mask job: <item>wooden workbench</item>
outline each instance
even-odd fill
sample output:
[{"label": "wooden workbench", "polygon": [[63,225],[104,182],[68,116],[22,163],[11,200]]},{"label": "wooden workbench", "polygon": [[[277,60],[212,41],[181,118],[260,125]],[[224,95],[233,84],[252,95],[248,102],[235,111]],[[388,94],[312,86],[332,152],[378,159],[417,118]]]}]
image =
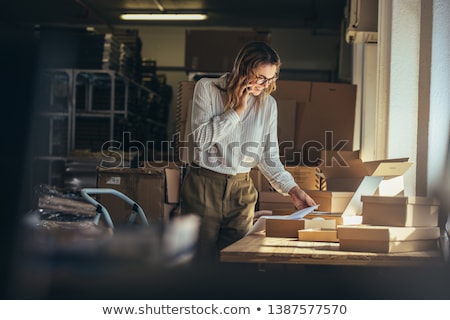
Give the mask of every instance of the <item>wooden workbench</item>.
[{"label": "wooden workbench", "polygon": [[353,266],[386,266],[393,267],[397,266],[401,267],[418,266],[443,266],[444,260],[440,251],[441,250],[400,253],[376,253],[341,251],[339,249],[339,243],[317,242],[310,242],[300,241],[294,238],[283,238],[267,237],[261,234],[250,234],[221,251],[220,256],[221,262],[230,263],[278,264],[330,265]]}]

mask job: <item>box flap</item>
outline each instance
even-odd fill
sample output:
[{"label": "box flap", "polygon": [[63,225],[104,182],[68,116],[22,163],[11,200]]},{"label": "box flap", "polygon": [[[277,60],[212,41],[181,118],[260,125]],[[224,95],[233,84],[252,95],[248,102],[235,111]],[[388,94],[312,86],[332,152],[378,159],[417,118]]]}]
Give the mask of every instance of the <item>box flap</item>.
[{"label": "box flap", "polygon": [[373,195],[376,191],[379,185],[383,178],[384,177],[370,176],[366,176],[363,180],[358,188],[355,192],[343,213],[342,216],[353,216],[362,214],[362,204],[361,197],[364,195]]},{"label": "box flap", "polygon": [[377,161],[365,162],[364,161],[364,165],[369,175],[378,176],[390,177],[395,176],[401,176],[411,167],[413,163],[407,162],[409,158],[400,158],[398,159],[393,159]]},{"label": "box flap", "polygon": [[333,191],[313,190],[307,190],[308,195],[310,195],[313,199],[318,197],[323,198],[345,198],[352,197],[354,193],[354,192]]},{"label": "box flap", "polygon": [[358,159],[360,158],[359,153],[359,151],[353,151],[337,150],[339,151],[332,150],[328,150],[324,149],[326,150],[322,150],[320,155],[321,159],[324,164],[329,166],[332,162],[336,162],[341,163],[347,160],[351,160]]},{"label": "box flap", "polygon": [[413,163],[407,162],[407,158],[392,159],[364,162],[359,159],[349,159],[341,158],[334,161],[327,159],[321,164],[320,168],[327,179],[342,178],[355,178],[367,176],[379,176],[388,177],[401,176],[411,167]]},{"label": "box flap", "polygon": [[327,161],[322,163],[320,167],[326,179],[343,178],[358,178],[363,177],[368,175],[365,167],[363,163],[360,159],[345,159],[342,161],[330,161],[332,162]]}]

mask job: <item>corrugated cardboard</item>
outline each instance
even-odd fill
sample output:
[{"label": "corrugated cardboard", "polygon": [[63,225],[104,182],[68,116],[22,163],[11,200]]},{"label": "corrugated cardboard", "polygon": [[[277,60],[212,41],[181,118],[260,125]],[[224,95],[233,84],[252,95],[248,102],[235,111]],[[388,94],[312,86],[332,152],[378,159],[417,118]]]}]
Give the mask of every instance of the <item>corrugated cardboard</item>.
[{"label": "corrugated cardboard", "polygon": [[439,204],[436,200],[423,197],[409,197],[399,196],[395,197],[377,196],[362,196],[361,198],[363,205],[363,223],[366,224],[386,226],[398,226],[403,227],[408,226],[412,227],[427,226],[431,226],[433,227],[438,225],[438,214]]},{"label": "corrugated cardboard", "polygon": [[298,240],[302,241],[335,242],[339,242],[339,240],[337,236],[337,229],[332,229],[320,228],[318,229],[308,229],[298,230]]},{"label": "corrugated cardboard", "polygon": [[338,144],[340,150],[353,151],[353,143],[355,116],[356,92],[356,85],[339,83],[313,82],[311,86],[311,93],[310,100],[299,120],[296,139],[296,149],[301,150],[311,162],[306,164],[316,164],[320,158],[320,150],[333,150]]},{"label": "corrugated cardboard", "polygon": [[400,241],[379,241],[361,240],[343,239],[339,239],[340,245],[340,250],[345,251],[371,252],[378,253],[396,253],[416,251],[425,251],[432,250],[437,248],[437,240],[422,240]]},{"label": "corrugated cardboard", "polygon": [[297,108],[297,116],[303,113],[303,109],[306,104],[310,102],[311,90],[311,81],[279,80],[276,83],[277,87],[276,91],[272,93],[272,94],[277,101],[288,100],[292,100],[296,102]]},{"label": "corrugated cardboard", "polygon": [[[295,181],[302,189],[307,190],[320,190],[321,180],[320,174],[320,170],[318,167],[296,166],[285,166],[286,171],[291,173]],[[258,191],[267,192],[267,191],[274,192],[273,188],[268,181],[260,171],[257,167],[251,169],[251,176],[256,187]]]},{"label": "corrugated cardboard", "polygon": [[326,189],[332,191],[354,191],[359,185],[363,177],[368,176],[380,176],[384,177],[384,193],[389,193],[398,192],[398,186],[394,187],[395,191],[389,192],[388,180],[395,177],[401,176],[411,167],[413,163],[409,162],[407,158],[390,159],[375,161],[365,162],[355,157],[351,158],[348,153],[344,154],[340,152],[334,153],[326,152],[322,152],[321,157],[323,161],[320,166],[320,168],[326,180]]},{"label": "corrugated cardboard", "polygon": [[362,226],[338,226],[337,231],[337,235],[339,239],[341,250],[350,251],[360,251],[384,253],[389,253],[413,251],[431,250],[437,248],[437,240],[440,236],[440,231],[439,227],[402,227],[380,226],[360,225]]},{"label": "corrugated cardboard", "polygon": [[423,240],[438,239],[440,236],[440,231],[439,227],[399,227],[383,226],[362,225],[358,226],[337,226],[339,240],[340,239],[367,240],[380,241],[400,241]]},{"label": "corrugated cardboard", "polygon": [[318,217],[326,219],[335,219],[337,224],[361,224],[363,219],[361,215],[362,213],[362,208],[361,195],[370,195],[374,194],[380,183],[383,177],[369,176],[365,176],[362,180],[357,190],[353,194],[350,200],[342,213],[325,212],[321,210],[312,212],[305,217],[309,218]]},{"label": "corrugated cardboard", "polygon": [[272,216],[280,215],[281,216],[286,215],[290,215],[297,211],[296,210],[296,209],[289,208],[287,209],[277,208],[272,210]]},{"label": "corrugated cardboard", "polygon": [[259,210],[263,210],[284,209],[289,209],[293,212],[295,211],[295,207],[292,201],[290,196],[285,196],[275,191],[260,191],[258,199],[258,206]]},{"label": "corrugated cardboard", "polygon": [[317,204],[320,204],[320,211],[323,211],[337,213],[342,213],[345,209],[355,192],[345,192],[329,191],[311,190],[306,191],[313,199]]},{"label": "corrugated cardboard", "polygon": [[[336,222],[337,225],[346,224],[352,225],[357,224],[361,224],[363,220],[362,215],[362,208],[361,195],[372,195],[377,190],[378,186],[382,179],[382,177],[374,177],[368,176],[364,177],[358,188],[352,195],[345,208],[342,212],[329,212],[318,210],[312,212],[304,217],[309,219],[318,218],[337,221]],[[275,214],[282,214],[285,212],[282,210],[277,210]]]},{"label": "corrugated cardboard", "polygon": [[[97,188],[111,188],[119,191],[126,195],[136,202],[141,206],[149,221],[166,221],[169,217],[170,211],[179,200],[180,177],[181,173],[180,168],[172,167],[154,167],[150,168],[98,168],[97,173]],[[131,207],[121,199],[115,196],[106,194],[98,195],[98,201],[103,204],[110,214],[115,225],[126,224],[131,213]]]},{"label": "corrugated cardboard", "polygon": [[266,237],[287,237],[298,238],[298,230],[302,229],[327,228],[335,228],[336,224],[334,220],[314,220],[308,219],[292,220],[266,219]]},{"label": "corrugated cardboard", "polygon": [[[362,216],[360,215],[343,216],[342,213],[335,213],[319,211],[314,211],[305,216],[306,219],[326,219],[335,220],[337,225],[357,225],[362,224]],[[291,208],[285,209],[275,208],[277,209],[271,209],[272,212],[272,216],[278,216],[276,215],[284,216],[292,214],[297,210]]]},{"label": "corrugated cardboard", "polygon": [[278,100],[295,100],[297,105],[296,118],[295,152],[301,155],[301,159],[297,159],[297,164],[312,165],[316,165],[319,163],[321,150],[332,150],[337,144],[340,150],[353,150],[354,123],[355,119],[356,85],[351,84],[318,82],[314,82],[279,80],[277,83],[277,89],[272,95]]},{"label": "corrugated cardboard", "polygon": [[[262,174],[258,168],[253,168],[250,173],[255,186],[259,193],[258,204],[258,210],[289,209],[296,210],[289,196],[285,196],[275,191],[268,181]],[[285,166],[286,170],[292,174],[297,184],[304,190],[312,189],[316,189],[320,187],[320,176],[318,175],[320,171],[317,167],[295,166]]]},{"label": "corrugated cardboard", "polygon": [[342,215],[342,213],[335,213],[316,211],[305,216],[305,218],[312,219],[316,218],[329,219],[335,220],[337,225],[357,225],[362,224],[363,218],[361,215],[353,215],[345,216],[347,215]]},{"label": "corrugated cardboard", "polygon": [[280,158],[291,158],[294,152],[295,130],[296,112],[297,108],[295,100],[277,100],[278,114],[278,134],[279,150]]},{"label": "corrugated cardboard", "polygon": [[292,174],[296,183],[304,190],[320,190],[321,186],[320,170],[318,167],[298,166],[292,166],[286,165],[285,169]]}]

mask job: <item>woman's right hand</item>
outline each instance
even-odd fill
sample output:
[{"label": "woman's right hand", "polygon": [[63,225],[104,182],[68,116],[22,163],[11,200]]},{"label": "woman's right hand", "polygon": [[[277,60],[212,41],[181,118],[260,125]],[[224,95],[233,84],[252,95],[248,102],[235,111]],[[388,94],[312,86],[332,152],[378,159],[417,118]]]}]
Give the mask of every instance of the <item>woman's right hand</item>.
[{"label": "woman's right hand", "polygon": [[247,107],[247,100],[248,96],[251,92],[251,83],[244,82],[240,89],[240,97],[237,104],[234,109],[240,115],[244,112]]}]

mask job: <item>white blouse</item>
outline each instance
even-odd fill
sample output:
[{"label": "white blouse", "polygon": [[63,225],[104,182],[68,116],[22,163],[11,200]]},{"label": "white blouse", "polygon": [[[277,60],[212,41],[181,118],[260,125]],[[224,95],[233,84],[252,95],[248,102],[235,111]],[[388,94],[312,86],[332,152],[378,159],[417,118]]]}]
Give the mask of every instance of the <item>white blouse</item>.
[{"label": "white blouse", "polygon": [[257,97],[249,94],[246,110],[239,116],[233,108],[224,111],[224,93],[216,87],[217,83],[221,87],[225,87],[225,75],[219,78],[202,78],[196,84],[194,89],[191,119],[191,123],[194,145],[194,163],[216,172],[233,175],[250,171],[256,165],[274,188],[280,193],[285,194],[292,188],[297,185],[290,173],[285,170],[279,158],[279,149],[277,133],[277,102],[272,96],[267,96],[259,106]]}]

